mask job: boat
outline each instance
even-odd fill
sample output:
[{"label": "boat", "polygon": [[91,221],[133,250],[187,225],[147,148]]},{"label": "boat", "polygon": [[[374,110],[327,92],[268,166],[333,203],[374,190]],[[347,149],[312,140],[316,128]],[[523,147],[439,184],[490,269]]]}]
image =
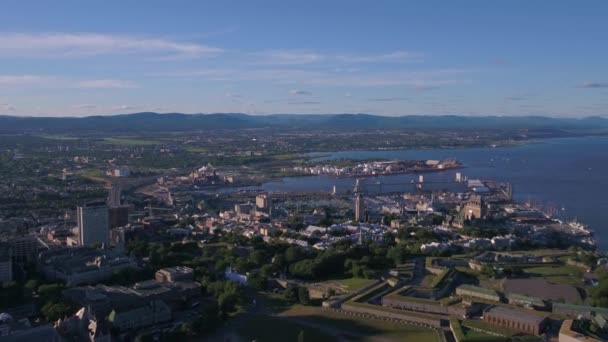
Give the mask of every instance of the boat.
[{"label": "boat", "polygon": [[576,219],[567,223],[569,227],[577,231],[589,234],[591,234],[594,232],[589,227],[579,222]]}]

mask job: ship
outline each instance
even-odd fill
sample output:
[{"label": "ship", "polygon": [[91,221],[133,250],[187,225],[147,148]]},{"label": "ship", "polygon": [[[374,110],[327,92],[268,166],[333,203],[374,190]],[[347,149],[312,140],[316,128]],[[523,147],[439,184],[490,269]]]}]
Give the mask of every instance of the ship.
[{"label": "ship", "polygon": [[579,222],[575,219],[575,220],[568,222],[567,225],[575,231],[591,235],[593,233],[592,229],[585,225]]}]

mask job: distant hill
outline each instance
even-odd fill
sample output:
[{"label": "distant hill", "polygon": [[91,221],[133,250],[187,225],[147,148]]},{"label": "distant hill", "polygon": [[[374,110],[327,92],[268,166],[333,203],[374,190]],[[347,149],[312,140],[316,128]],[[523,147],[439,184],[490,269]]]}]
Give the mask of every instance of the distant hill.
[{"label": "distant hill", "polygon": [[513,117],[486,116],[480,117],[450,115],[446,116],[429,116],[419,115],[391,117],[363,114],[326,114],[320,115],[298,114],[249,115],[236,113],[200,114],[190,114],[172,113],[162,114],[149,112],[104,116],[92,116],[79,118],[69,117],[32,117],[0,116],[0,133],[41,132],[51,133],[132,132],[192,131],[212,129],[275,128],[290,129],[335,129],[354,130],[377,129],[516,129],[583,130],[608,130],[608,119],[600,117],[589,117],[580,119],[543,117],[539,116]]}]

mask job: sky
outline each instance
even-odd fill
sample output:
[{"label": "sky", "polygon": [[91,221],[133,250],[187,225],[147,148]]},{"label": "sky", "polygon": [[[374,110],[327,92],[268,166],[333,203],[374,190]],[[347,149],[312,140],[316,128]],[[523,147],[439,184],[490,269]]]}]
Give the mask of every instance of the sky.
[{"label": "sky", "polygon": [[81,116],[153,111],[157,112],[210,113],[225,112],[255,114],[292,113],[296,114],[363,113],[383,115],[538,115],[562,117],[608,116],[608,1],[528,1],[454,1],[264,0],[258,1],[106,0],[102,1],[24,0],[0,0],[0,114],[24,116]]}]

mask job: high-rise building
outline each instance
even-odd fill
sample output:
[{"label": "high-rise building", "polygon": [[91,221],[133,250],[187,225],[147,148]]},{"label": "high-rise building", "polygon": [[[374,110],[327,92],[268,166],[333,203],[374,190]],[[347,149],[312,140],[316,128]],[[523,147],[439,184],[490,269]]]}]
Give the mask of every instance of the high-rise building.
[{"label": "high-rise building", "polygon": [[89,202],[77,208],[77,218],[79,234],[79,241],[80,245],[87,246],[98,244],[103,244],[107,246],[109,243],[109,213],[107,205],[103,202]]},{"label": "high-rise building", "polygon": [[130,210],[130,206],[121,204],[121,190],[120,186],[115,183],[113,183],[108,196],[107,203],[109,210],[109,228],[111,229],[119,227],[123,227],[129,223],[128,218]]},{"label": "high-rise building", "polygon": [[356,222],[360,222],[362,221],[364,217],[364,212],[363,214],[364,208],[363,199],[361,194],[357,193],[355,196],[355,220]]},{"label": "high-rise building", "polygon": [[3,247],[5,246],[0,245],[0,284],[7,282],[13,281],[12,260],[8,247]]},{"label": "high-rise building", "polygon": [[117,207],[121,205],[121,189],[119,185],[115,183],[113,183],[109,192],[107,203],[109,207]]},{"label": "high-rise building", "polygon": [[260,194],[256,196],[256,206],[258,210],[264,211],[268,211],[270,207],[270,198],[268,194]]}]

